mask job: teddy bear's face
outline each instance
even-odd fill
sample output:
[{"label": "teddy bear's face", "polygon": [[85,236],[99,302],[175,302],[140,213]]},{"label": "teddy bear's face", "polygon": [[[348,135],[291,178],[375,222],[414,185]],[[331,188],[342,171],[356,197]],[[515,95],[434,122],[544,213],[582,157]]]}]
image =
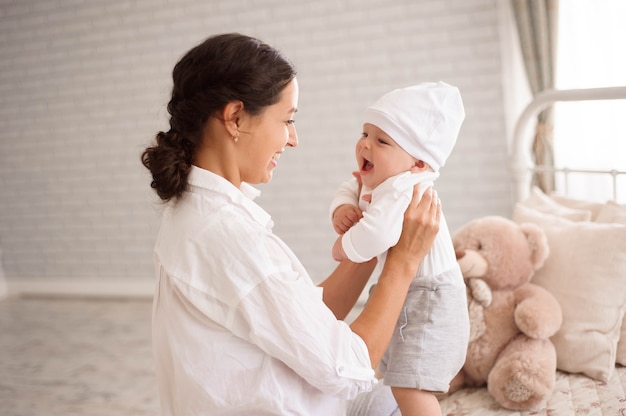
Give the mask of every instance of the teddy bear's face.
[{"label": "teddy bear's face", "polygon": [[485,281],[492,290],[512,289],[529,281],[535,270],[542,265],[547,255],[547,242],[542,230],[532,224],[526,224],[520,225],[503,217],[491,216],[474,220],[459,229],[453,236],[454,247],[465,278],[477,277]]}]

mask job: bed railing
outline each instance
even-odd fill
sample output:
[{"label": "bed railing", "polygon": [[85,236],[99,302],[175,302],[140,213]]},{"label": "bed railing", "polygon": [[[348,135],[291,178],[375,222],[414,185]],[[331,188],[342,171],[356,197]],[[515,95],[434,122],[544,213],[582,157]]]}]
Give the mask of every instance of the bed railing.
[{"label": "bed railing", "polygon": [[513,181],[515,201],[522,201],[528,197],[533,173],[538,172],[559,172],[565,174],[565,183],[567,188],[567,178],[570,173],[583,173],[609,175],[612,177],[613,191],[613,199],[617,200],[617,179],[619,175],[626,175],[626,171],[614,170],[595,170],[560,168],[538,166],[534,164],[531,152],[533,136],[531,129],[538,114],[547,107],[556,102],[567,101],[609,100],[626,99],[626,86],[600,88],[561,90],[547,90],[537,95],[526,107],[519,117],[514,129],[511,153],[509,163]]}]

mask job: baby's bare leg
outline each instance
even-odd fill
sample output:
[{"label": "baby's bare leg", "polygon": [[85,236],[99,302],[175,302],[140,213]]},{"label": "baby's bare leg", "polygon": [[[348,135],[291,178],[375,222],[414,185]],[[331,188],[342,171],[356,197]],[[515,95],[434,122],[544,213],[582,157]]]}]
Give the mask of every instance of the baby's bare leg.
[{"label": "baby's bare leg", "polygon": [[392,387],[391,389],[400,409],[402,416],[441,416],[441,409],[438,400],[434,394],[430,392],[409,388]]}]

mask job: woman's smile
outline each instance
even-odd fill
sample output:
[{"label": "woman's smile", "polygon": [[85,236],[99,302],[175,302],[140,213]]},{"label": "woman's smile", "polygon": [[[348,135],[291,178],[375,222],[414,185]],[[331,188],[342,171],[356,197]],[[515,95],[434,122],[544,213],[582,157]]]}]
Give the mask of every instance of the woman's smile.
[{"label": "woman's smile", "polygon": [[270,161],[270,164],[274,167],[276,167],[278,163],[278,159],[279,159],[284,149],[274,154]]}]

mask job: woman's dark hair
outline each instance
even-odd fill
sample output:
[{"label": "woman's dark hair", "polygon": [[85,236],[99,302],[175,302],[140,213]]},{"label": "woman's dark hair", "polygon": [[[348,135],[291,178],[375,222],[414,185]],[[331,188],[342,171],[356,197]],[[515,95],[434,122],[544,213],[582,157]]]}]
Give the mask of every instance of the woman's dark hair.
[{"label": "woman's dark hair", "polygon": [[237,100],[243,102],[245,111],[252,115],[259,115],[264,108],[278,102],[282,91],[296,75],[295,67],[277,50],[255,38],[236,33],[212,36],[186,53],[175,66],[172,73],[173,81],[172,95],[167,107],[170,118],[170,130],[156,134],[156,144],[145,149],[141,157],[142,163],[152,174],[151,186],[163,201],[168,201],[181,195],[186,188],[187,179],[195,152],[202,139],[203,128],[208,118],[224,108],[227,103]]}]

